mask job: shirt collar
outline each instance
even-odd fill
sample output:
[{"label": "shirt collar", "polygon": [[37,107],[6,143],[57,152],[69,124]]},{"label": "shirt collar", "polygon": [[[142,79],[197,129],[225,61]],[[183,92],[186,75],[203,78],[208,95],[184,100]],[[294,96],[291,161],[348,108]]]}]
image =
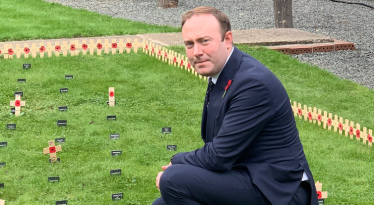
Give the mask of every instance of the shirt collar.
[{"label": "shirt collar", "polygon": [[226,60],[226,61],[223,67],[219,73],[213,76],[211,76],[212,80],[212,81],[215,85],[217,81],[220,74],[227,63],[233,52],[234,48],[233,46],[232,49],[227,59]]}]

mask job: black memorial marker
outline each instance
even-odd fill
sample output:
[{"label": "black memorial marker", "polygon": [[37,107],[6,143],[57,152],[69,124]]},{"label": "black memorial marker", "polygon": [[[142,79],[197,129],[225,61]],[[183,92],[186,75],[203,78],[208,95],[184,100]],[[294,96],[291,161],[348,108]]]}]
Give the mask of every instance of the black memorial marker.
[{"label": "black memorial marker", "polygon": [[16,128],[16,124],[7,124],[6,127],[8,130],[15,130]]},{"label": "black memorial marker", "polygon": [[116,115],[109,115],[108,117],[107,115],[107,120],[116,120]]},{"label": "black memorial marker", "polygon": [[324,199],[318,199],[318,205],[324,205]]},{"label": "black memorial marker", "polygon": [[111,156],[118,156],[122,154],[122,151],[118,150],[114,150],[116,151],[111,151]]},{"label": "black memorial marker", "polygon": [[73,75],[65,75],[65,79],[73,79]]},{"label": "black memorial marker", "polygon": [[67,126],[67,120],[58,120],[57,123],[58,126]]},{"label": "black memorial marker", "polygon": [[60,93],[67,93],[68,92],[68,88],[60,88]]},{"label": "black memorial marker", "polygon": [[0,167],[5,167],[6,166],[6,162],[0,162]]},{"label": "black memorial marker", "polygon": [[31,64],[23,64],[23,69],[30,69],[31,68]]},{"label": "black memorial marker", "polygon": [[17,82],[20,83],[26,83],[26,79],[18,79]]},{"label": "black memorial marker", "polygon": [[23,91],[16,91],[15,93],[14,91],[14,96],[19,95],[22,97],[23,97]]},{"label": "black memorial marker", "polygon": [[167,145],[167,150],[172,151],[172,150],[175,151],[177,150],[177,145]]},{"label": "black memorial marker", "polygon": [[0,188],[4,188],[4,183],[0,183]]},{"label": "black memorial marker", "polygon": [[59,205],[68,205],[67,200],[62,200],[60,201],[56,201],[56,203],[54,204]]},{"label": "black memorial marker", "polygon": [[0,148],[3,147],[7,147],[7,142],[0,142]]},{"label": "black memorial marker", "polygon": [[48,182],[53,183],[55,182],[59,182],[59,177],[48,177]]},{"label": "black memorial marker", "polygon": [[59,106],[58,109],[60,111],[67,111],[67,106]]},{"label": "black memorial marker", "polygon": [[110,174],[113,176],[114,175],[121,175],[121,169],[113,169],[115,170],[110,170]]},{"label": "black memorial marker", "polygon": [[123,199],[123,193],[118,193],[116,194],[112,194],[112,200],[119,200]]},{"label": "black memorial marker", "polygon": [[14,114],[15,114],[15,108],[11,108],[11,113]]},{"label": "black memorial marker", "polygon": [[56,138],[55,141],[55,143],[64,143],[66,139],[64,138]]},{"label": "black memorial marker", "polygon": [[163,127],[162,129],[162,133],[165,134],[170,134],[171,132],[171,127]]},{"label": "black memorial marker", "polygon": [[119,139],[120,138],[120,134],[118,133],[114,134],[110,134],[110,139]]}]

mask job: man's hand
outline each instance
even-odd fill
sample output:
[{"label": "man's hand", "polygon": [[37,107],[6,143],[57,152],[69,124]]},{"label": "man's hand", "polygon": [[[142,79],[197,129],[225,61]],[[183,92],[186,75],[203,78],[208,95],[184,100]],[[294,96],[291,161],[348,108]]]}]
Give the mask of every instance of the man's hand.
[{"label": "man's hand", "polygon": [[[160,192],[159,186],[159,182],[161,177],[163,173],[164,172],[159,172],[156,178],[156,186]],[[164,166],[160,167],[164,170],[165,170],[170,166],[172,165],[170,161],[169,165]]]},{"label": "man's hand", "polygon": [[168,165],[160,167],[163,169],[164,170],[165,170],[170,166],[172,165],[171,161]]}]

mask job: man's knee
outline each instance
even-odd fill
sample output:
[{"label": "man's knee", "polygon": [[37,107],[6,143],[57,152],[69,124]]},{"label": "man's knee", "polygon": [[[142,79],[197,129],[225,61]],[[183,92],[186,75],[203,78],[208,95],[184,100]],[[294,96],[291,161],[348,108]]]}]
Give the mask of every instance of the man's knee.
[{"label": "man's knee", "polygon": [[166,189],[170,188],[171,187],[183,187],[183,185],[187,182],[185,181],[188,177],[188,174],[189,170],[187,165],[182,165],[178,164],[176,165],[172,165],[165,170],[161,177],[159,184],[161,192]]}]

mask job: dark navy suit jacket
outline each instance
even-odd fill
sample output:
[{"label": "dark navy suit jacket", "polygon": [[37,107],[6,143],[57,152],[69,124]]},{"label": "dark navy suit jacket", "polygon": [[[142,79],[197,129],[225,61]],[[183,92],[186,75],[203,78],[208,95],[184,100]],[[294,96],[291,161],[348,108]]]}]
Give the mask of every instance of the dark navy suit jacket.
[{"label": "dark navy suit jacket", "polygon": [[[173,156],[172,164],[189,164],[213,171],[238,170],[247,170],[254,185],[258,187],[271,203],[277,205],[287,205],[294,195],[301,181],[304,170],[310,181],[312,192],[312,205],[318,204],[313,178],[303,151],[290,102],[288,95],[282,84],[272,72],[254,58],[234,47],[234,51],[220,74],[210,98],[209,111],[204,103],[201,132],[205,145],[201,148],[191,152],[179,153]],[[224,97],[225,88],[229,80],[233,80]]]}]

